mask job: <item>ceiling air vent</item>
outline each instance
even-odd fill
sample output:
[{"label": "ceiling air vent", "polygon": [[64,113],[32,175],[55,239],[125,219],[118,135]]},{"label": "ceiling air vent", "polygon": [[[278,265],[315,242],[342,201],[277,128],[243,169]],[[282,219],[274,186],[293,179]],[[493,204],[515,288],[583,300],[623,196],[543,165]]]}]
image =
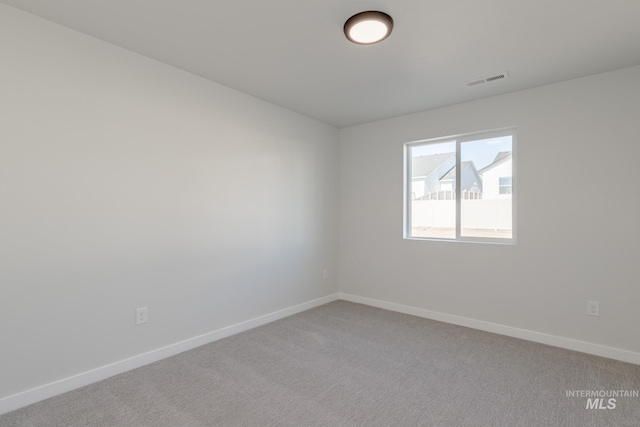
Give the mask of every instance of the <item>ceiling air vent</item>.
[{"label": "ceiling air vent", "polygon": [[509,78],[509,76],[508,72],[503,72],[503,73],[481,78],[466,82],[466,86],[470,87],[486,83],[507,79]]}]

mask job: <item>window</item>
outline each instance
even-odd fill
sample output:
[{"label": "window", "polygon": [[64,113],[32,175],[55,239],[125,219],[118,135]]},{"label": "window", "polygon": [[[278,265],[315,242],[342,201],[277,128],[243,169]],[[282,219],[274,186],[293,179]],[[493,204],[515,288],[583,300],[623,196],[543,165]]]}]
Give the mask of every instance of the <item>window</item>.
[{"label": "window", "polygon": [[512,194],[512,177],[510,176],[508,177],[500,177],[499,180],[499,194]]},{"label": "window", "polygon": [[515,243],[515,129],[502,130],[420,141],[405,144],[405,238],[414,239],[451,240],[508,243]]}]

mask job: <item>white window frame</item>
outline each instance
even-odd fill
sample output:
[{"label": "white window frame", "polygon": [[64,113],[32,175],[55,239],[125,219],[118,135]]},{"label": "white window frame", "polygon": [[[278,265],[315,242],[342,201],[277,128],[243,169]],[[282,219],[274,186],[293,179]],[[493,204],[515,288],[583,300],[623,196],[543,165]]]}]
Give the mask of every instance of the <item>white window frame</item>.
[{"label": "white window frame", "polygon": [[[487,243],[516,245],[517,218],[516,212],[517,200],[517,170],[516,165],[517,153],[517,135],[515,127],[499,129],[427,139],[409,142],[404,144],[404,168],[403,191],[404,208],[403,217],[403,233],[404,239],[409,240]],[[461,183],[461,145],[466,142],[484,139],[511,136],[512,140],[512,220],[512,238],[496,238],[461,236],[461,185],[456,184],[456,238],[448,238],[416,237],[412,235],[412,222],[411,218],[412,206],[411,190],[412,174],[411,168],[412,164],[411,153],[411,147],[455,141],[456,149],[456,183]]]}]

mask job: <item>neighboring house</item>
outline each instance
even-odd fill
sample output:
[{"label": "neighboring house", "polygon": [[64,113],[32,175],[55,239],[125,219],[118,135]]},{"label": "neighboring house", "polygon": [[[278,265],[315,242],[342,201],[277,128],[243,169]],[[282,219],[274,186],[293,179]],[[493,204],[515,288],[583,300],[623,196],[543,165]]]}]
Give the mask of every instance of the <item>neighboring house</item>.
[{"label": "neighboring house", "polygon": [[[454,153],[438,154],[414,157],[412,160],[412,199],[422,199],[426,197],[431,193],[436,193],[442,191],[456,191],[454,186],[456,171]],[[461,188],[463,191],[482,192],[482,182],[473,162],[462,162],[461,180],[462,184]]]},{"label": "neighboring house", "polygon": [[[482,180],[476,169],[475,164],[471,161],[466,161],[461,164],[462,169],[461,172],[461,187],[462,191],[478,193],[482,193]],[[456,167],[453,167],[447,174],[440,179],[440,190],[456,191],[454,184],[456,176]]]},{"label": "neighboring house", "polygon": [[421,156],[412,158],[412,199],[423,199],[427,194],[436,192],[441,190],[440,185],[440,179],[448,173],[451,169],[455,167],[455,153],[438,154]]},{"label": "neighboring house", "polygon": [[512,197],[512,152],[499,152],[493,162],[478,172],[482,178],[483,186],[483,199],[506,199]]}]

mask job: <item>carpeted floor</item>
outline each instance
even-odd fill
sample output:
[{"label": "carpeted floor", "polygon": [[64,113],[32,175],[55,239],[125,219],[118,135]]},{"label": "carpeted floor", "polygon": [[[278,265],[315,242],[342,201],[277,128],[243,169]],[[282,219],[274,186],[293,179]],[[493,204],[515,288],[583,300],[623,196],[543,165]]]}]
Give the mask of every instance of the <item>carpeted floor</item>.
[{"label": "carpeted floor", "polygon": [[164,360],[1,416],[0,427],[133,426],[137,427],[272,426],[367,426],[495,426],[499,427],[532,426],[640,426],[640,398],[617,397],[615,409],[586,409],[587,397],[567,397],[567,390],[640,390],[640,366],[620,362],[342,301],[337,301],[201,347]]}]

